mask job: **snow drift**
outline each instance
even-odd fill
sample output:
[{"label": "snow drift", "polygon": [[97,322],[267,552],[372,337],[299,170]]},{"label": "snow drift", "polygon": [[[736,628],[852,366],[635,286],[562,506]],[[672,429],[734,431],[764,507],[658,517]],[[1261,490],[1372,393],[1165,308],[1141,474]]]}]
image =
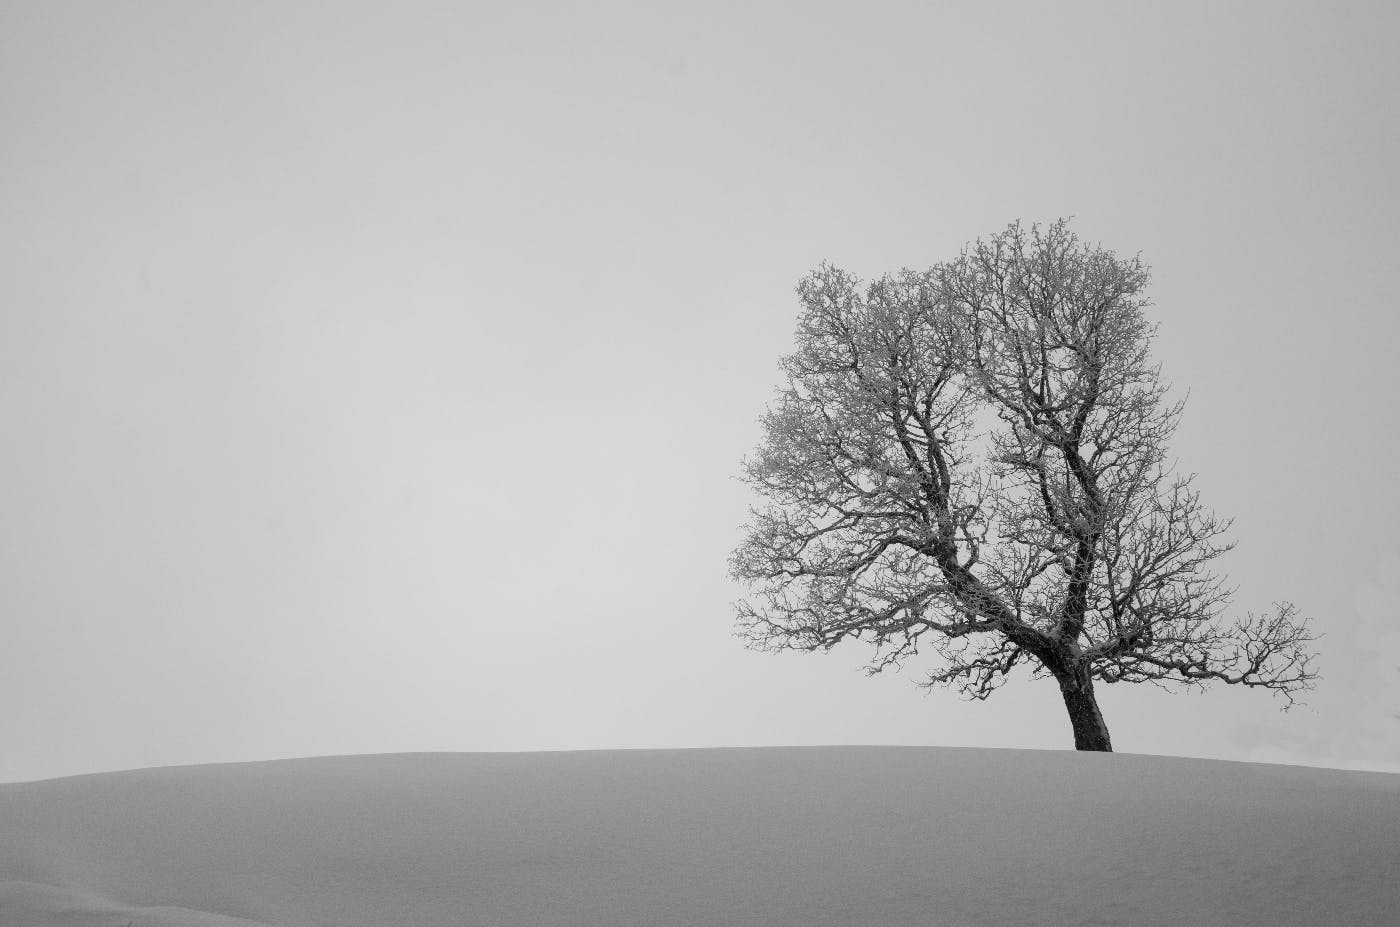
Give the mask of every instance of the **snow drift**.
[{"label": "snow drift", "polygon": [[0,786],[0,923],[8,927],[250,927],[424,927],[472,925],[801,925],[1263,925],[1400,924],[1400,775],[1115,754],[902,747],[818,747],[499,754],[417,754],[343,757],[140,770]]}]

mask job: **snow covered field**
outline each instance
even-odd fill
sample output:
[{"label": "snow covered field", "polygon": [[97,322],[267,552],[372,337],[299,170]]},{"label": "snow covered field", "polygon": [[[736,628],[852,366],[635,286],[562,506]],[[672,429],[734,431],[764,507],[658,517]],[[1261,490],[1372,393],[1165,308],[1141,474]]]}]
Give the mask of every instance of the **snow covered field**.
[{"label": "snow covered field", "polygon": [[150,769],[0,786],[0,925],[139,927],[526,925],[764,925],[804,927],[823,925],[1376,925],[1400,923],[1400,775],[1117,754],[904,747],[817,747],[496,754],[403,754]]}]

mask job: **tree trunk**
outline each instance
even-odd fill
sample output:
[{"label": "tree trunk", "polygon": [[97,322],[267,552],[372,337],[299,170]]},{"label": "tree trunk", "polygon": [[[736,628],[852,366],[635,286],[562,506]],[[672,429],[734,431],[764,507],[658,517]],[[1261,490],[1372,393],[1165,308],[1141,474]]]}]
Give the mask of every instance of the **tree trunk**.
[{"label": "tree trunk", "polygon": [[1061,674],[1056,674],[1073,729],[1076,750],[1112,752],[1112,747],[1109,733],[1097,703],[1087,665]]}]

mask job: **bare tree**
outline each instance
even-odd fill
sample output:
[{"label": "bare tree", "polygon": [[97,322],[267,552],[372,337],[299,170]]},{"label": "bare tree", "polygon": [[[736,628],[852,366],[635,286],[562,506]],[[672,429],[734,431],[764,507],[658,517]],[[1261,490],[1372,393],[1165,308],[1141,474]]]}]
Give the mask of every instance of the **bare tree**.
[{"label": "bare tree", "polygon": [[1080,242],[1063,219],[1044,229],[1016,224],[926,272],[888,275],[868,285],[827,264],[801,280],[797,350],[781,362],[788,381],[763,419],[765,438],[744,464],[745,479],[764,497],[731,561],[732,574],[752,591],[737,607],[739,631],[758,649],[819,650],[853,637],[877,645],[870,673],[901,664],[924,648],[939,658],[924,686],[950,684],[977,700],[991,695],[1019,663],[1058,682],[1079,750],[1112,750],[1109,734],[1095,697],[1094,681],[1194,685],[1216,681],[1275,690],[1289,704],[1316,679],[1306,623],[1288,602],[1229,623],[1224,616],[1231,592],[1208,567],[1233,546],[1223,537],[1230,524],[1203,507],[1189,477],[1175,474],[1166,451],[1183,407],[1170,401],[1148,354],[1154,328],[1144,318],[1147,267]]}]

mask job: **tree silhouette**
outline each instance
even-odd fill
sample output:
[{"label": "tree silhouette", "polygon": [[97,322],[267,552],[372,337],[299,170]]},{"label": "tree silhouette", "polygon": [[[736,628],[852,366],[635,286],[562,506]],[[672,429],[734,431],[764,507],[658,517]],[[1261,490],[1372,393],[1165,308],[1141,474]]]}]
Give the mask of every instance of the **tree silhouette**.
[{"label": "tree silhouette", "polygon": [[1139,261],[1081,243],[1063,219],[1045,228],[1017,223],[925,272],[902,271],[869,284],[826,264],[799,282],[801,313],[794,352],[781,362],[787,382],[763,418],[764,439],[744,464],[744,478],[763,498],[731,560],[732,575],[751,591],[736,607],[740,633],[757,649],[819,650],[853,637],[876,644],[871,674],[929,650],[939,659],[925,686],[951,684],[975,699],[988,697],[1020,663],[1057,681],[1080,750],[1111,750],[1110,737],[1095,696],[1094,682],[1202,685],[1214,681],[1270,689],[1292,701],[1315,680],[1306,623],[1289,602],[1231,622],[1223,616],[1231,594],[1209,565],[1233,546],[1224,536],[1230,524],[1203,507],[1190,477],[1175,474],[1166,453],[1183,405],[1169,402],[1149,353],[1154,327],[1144,318],[1148,269]]}]

